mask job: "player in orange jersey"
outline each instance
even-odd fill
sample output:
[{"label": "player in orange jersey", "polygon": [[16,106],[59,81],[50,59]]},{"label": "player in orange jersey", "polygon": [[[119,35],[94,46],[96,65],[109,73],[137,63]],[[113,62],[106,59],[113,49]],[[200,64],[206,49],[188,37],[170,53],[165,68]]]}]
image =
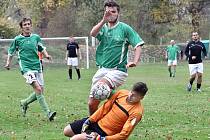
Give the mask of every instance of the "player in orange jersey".
[{"label": "player in orange jersey", "polygon": [[134,85],[131,91],[125,90],[120,90],[117,92],[109,99],[92,115],[88,118],[84,118],[75,122],[71,123],[64,128],[64,135],[70,137],[72,137],[71,140],[107,140],[124,140],[128,138],[134,128],[140,121],[143,115],[144,110],[141,101],[144,97],[148,90],[147,86],[145,83],[139,82],[135,84]]}]

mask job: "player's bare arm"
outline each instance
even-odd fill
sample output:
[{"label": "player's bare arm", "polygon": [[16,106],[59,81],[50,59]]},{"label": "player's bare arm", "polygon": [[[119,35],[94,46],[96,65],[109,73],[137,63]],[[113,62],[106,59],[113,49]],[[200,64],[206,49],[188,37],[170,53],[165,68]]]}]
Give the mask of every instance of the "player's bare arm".
[{"label": "player's bare arm", "polygon": [[132,67],[136,67],[138,62],[140,58],[141,52],[141,46],[137,46],[134,51],[134,58],[133,62],[129,62],[126,66],[127,68]]},{"label": "player's bare arm", "polygon": [[105,23],[108,21],[108,18],[111,14],[112,13],[108,10],[107,9],[104,13],[104,15],[102,19],[98,24],[93,27],[90,33],[91,36],[96,37],[96,36]]},{"label": "player's bare arm", "polygon": [[44,54],[45,58],[49,59],[47,60],[52,60],[51,54],[50,56],[46,50],[45,48],[42,53]]},{"label": "player's bare arm", "polygon": [[6,63],[4,67],[5,68],[8,70],[10,69],[10,65],[12,58],[12,56],[8,55]]}]

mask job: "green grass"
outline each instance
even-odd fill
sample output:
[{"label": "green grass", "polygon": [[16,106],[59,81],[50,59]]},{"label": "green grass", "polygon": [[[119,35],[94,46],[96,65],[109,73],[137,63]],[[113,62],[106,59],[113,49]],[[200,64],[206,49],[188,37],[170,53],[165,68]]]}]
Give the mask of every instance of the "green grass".
[{"label": "green grass", "polygon": [[[144,98],[143,102],[145,109],[145,113],[143,119],[137,126],[132,134],[129,138],[129,140],[163,140],[171,138],[177,140],[203,140],[210,139],[210,112],[209,108],[210,98],[210,83],[209,79],[210,75],[210,66],[206,61],[205,66],[205,70],[202,88],[202,94],[198,94],[194,91],[195,87],[195,83],[191,94],[186,91],[186,84],[189,78],[188,65],[185,63],[181,63],[177,68],[177,74],[175,78],[169,78],[167,70],[166,64],[142,64],[135,68],[129,70],[129,76],[126,83],[119,88],[131,89],[133,83],[140,81],[146,82],[149,88],[148,95]],[[69,122],[87,116],[88,112],[87,101],[92,77],[96,70],[96,69],[87,70],[81,69],[82,77],[81,81],[76,80],[76,74],[74,71],[73,75],[75,79],[71,81],[67,80],[67,71],[64,65],[63,67],[45,67],[44,76],[45,74],[45,96],[48,103],[52,109],[57,111],[57,117],[54,122],[49,122],[44,116],[37,102],[31,104],[27,113],[27,117],[23,118],[20,114],[19,101],[29,95],[32,91],[31,87],[26,85],[24,80],[17,69],[9,71],[0,70],[0,136],[0,140],[12,140],[10,139],[21,140],[25,139],[28,140],[68,140],[63,134],[63,129]]]}]

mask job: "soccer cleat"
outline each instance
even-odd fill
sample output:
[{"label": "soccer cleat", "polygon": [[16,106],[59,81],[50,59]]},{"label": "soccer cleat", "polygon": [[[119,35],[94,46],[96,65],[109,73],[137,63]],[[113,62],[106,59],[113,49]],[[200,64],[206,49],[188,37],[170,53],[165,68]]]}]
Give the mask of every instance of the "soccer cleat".
[{"label": "soccer cleat", "polygon": [[187,86],[187,91],[189,91],[190,92],[192,88],[192,84],[191,86],[190,82]]},{"label": "soccer cleat", "polygon": [[171,72],[169,76],[172,77],[172,73]]},{"label": "soccer cleat", "polygon": [[50,121],[54,120],[55,115],[56,117],[56,112],[49,112],[47,116],[49,120]]},{"label": "soccer cleat", "polygon": [[200,88],[198,88],[197,91],[197,93],[201,93],[202,92]]},{"label": "soccer cleat", "polygon": [[21,111],[24,118],[26,116],[26,112],[28,108],[28,106],[26,104],[25,106],[22,99],[20,102]]}]

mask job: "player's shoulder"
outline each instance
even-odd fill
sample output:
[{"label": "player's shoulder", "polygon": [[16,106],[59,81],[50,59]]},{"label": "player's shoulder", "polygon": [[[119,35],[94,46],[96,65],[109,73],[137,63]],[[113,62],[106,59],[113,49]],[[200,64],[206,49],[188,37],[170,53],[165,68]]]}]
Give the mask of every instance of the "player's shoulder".
[{"label": "player's shoulder", "polygon": [[177,45],[175,45],[176,48],[181,48]]},{"label": "player's shoulder", "polygon": [[20,34],[16,36],[15,35],[14,40],[17,40],[24,37],[24,36]]},{"label": "player's shoulder", "polygon": [[204,44],[202,41],[199,41],[199,44],[205,45]]},{"label": "player's shoulder", "polygon": [[32,33],[31,35],[32,37],[41,38],[38,34]]},{"label": "player's shoulder", "polygon": [[118,97],[125,96],[129,94],[129,90],[122,89],[117,91]]},{"label": "player's shoulder", "polygon": [[119,22],[117,23],[118,25],[119,26],[125,29],[131,29],[133,28],[129,25],[123,22]]},{"label": "player's shoulder", "polygon": [[191,42],[190,40],[188,44],[194,44],[194,41],[191,40]]}]

